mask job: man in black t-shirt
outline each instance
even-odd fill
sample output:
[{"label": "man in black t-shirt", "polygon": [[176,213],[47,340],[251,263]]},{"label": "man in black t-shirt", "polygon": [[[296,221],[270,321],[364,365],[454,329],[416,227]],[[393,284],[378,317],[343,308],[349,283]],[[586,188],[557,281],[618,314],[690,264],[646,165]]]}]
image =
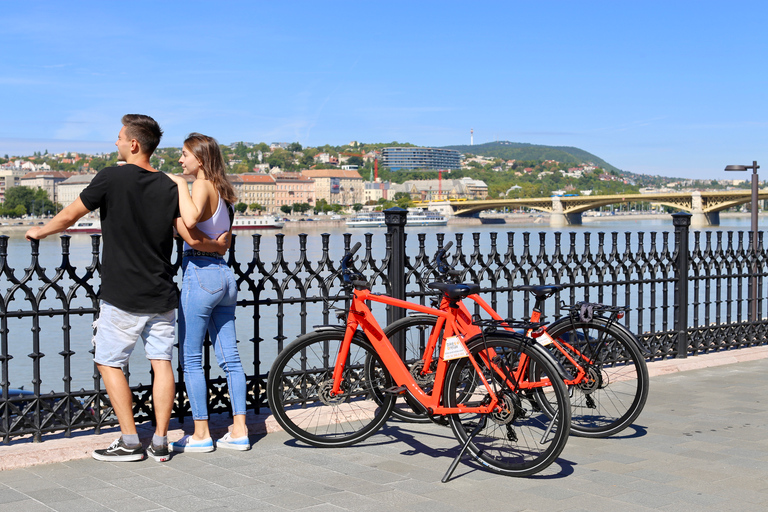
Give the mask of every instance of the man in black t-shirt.
[{"label": "man in black t-shirt", "polygon": [[177,186],[169,177],[151,167],[150,158],[162,136],[161,128],[150,116],[126,115],[116,143],[119,156],[127,165],[102,169],[77,199],[43,226],[30,229],[26,234],[27,239],[41,239],[64,230],[90,211],[100,209],[103,243],[101,270],[100,311],[93,342],[95,347],[94,360],[98,367],[123,434],[107,449],[94,451],[92,456],[98,460],[125,461],[142,460],[145,454],[137,433],[133,415],[132,394],[123,370],[138,339],[142,339],[154,372],[153,403],[157,425],[154,437],[147,451],[157,461],[169,460],[167,432],[175,394],[175,382],[171,361],[174,336],[175,313],[178,303],[176,288],[173,281],[174,271],[170,260],[173,249],[173,226],[177,228],[181,236],[198,250],[224,253],[228,244],[225,233],[218,241],[207,240],[201,233],[190,234],[179,217]]}]

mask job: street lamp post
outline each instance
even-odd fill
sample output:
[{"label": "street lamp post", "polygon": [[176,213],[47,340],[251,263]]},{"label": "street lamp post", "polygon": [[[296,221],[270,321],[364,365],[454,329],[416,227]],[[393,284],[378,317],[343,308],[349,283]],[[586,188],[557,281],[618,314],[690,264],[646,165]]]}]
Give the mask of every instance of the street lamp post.
[{"label": "street lamp post", "polygon": [[759,168],[755,160],[751,166],[733,165],[729,165],[725,167],[725,171],[746,171],[751,169],[753,171],[751,185],[751,228],[753,235],[752,250],[753,248],[752,273],[752,321],[758,321],[757,310],[758,291],[757,266],[758,225],[758,202],[759,180],[757,172]]}]

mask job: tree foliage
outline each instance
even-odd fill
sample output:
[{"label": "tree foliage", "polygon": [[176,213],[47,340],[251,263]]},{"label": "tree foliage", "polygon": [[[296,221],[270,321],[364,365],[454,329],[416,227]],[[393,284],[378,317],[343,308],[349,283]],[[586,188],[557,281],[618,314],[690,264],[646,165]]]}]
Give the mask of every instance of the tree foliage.
[{"label": "tree foliage", "polygon": [[5,201],[3,205],[3,210],[9,212],[11,211],[17,214],[22,211],[19,207],[23,207],[23,212],[16,216],[24,215],[28,213],[34,216],[55,214],[61,207],[50,200],[45,190],[21,186],[17,186],[6,190],[5,197]]}]

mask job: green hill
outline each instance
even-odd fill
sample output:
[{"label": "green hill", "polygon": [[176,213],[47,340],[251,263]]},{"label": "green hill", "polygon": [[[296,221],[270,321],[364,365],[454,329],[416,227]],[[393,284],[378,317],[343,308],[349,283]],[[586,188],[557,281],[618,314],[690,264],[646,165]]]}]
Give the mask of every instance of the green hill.
[{"label": "green hill", "polygon": [[462,153],[469,153],[481,156],[500,158],[506,160],[533,160],[537,161],[550,160],[555,160],[562,163],[573,164],[586,163],[590,162],[608,171],[619,171],[619,169],[609,164],[600,158],[592,154],[578,148],[566,146],[550,146],[504,141],[498,141],[489,143],[476,145],[446,146],[442,148],[458,150]]}]

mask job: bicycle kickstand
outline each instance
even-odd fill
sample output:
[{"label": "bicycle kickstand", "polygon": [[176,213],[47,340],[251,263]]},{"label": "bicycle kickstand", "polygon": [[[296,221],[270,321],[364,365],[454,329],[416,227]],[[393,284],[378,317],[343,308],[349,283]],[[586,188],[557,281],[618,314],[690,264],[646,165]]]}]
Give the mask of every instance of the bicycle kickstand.
[{"label": "bicycle kickstand", "polygon": [[465,451],[467,450],[468,446],[473,439],[485,426],[487,419],[487,415],[484,414],[475,429],[470,434],[464,443],[459,453],[452,462],[448,470],[440,482],[444,483],[448,482],[459,463]]}]

